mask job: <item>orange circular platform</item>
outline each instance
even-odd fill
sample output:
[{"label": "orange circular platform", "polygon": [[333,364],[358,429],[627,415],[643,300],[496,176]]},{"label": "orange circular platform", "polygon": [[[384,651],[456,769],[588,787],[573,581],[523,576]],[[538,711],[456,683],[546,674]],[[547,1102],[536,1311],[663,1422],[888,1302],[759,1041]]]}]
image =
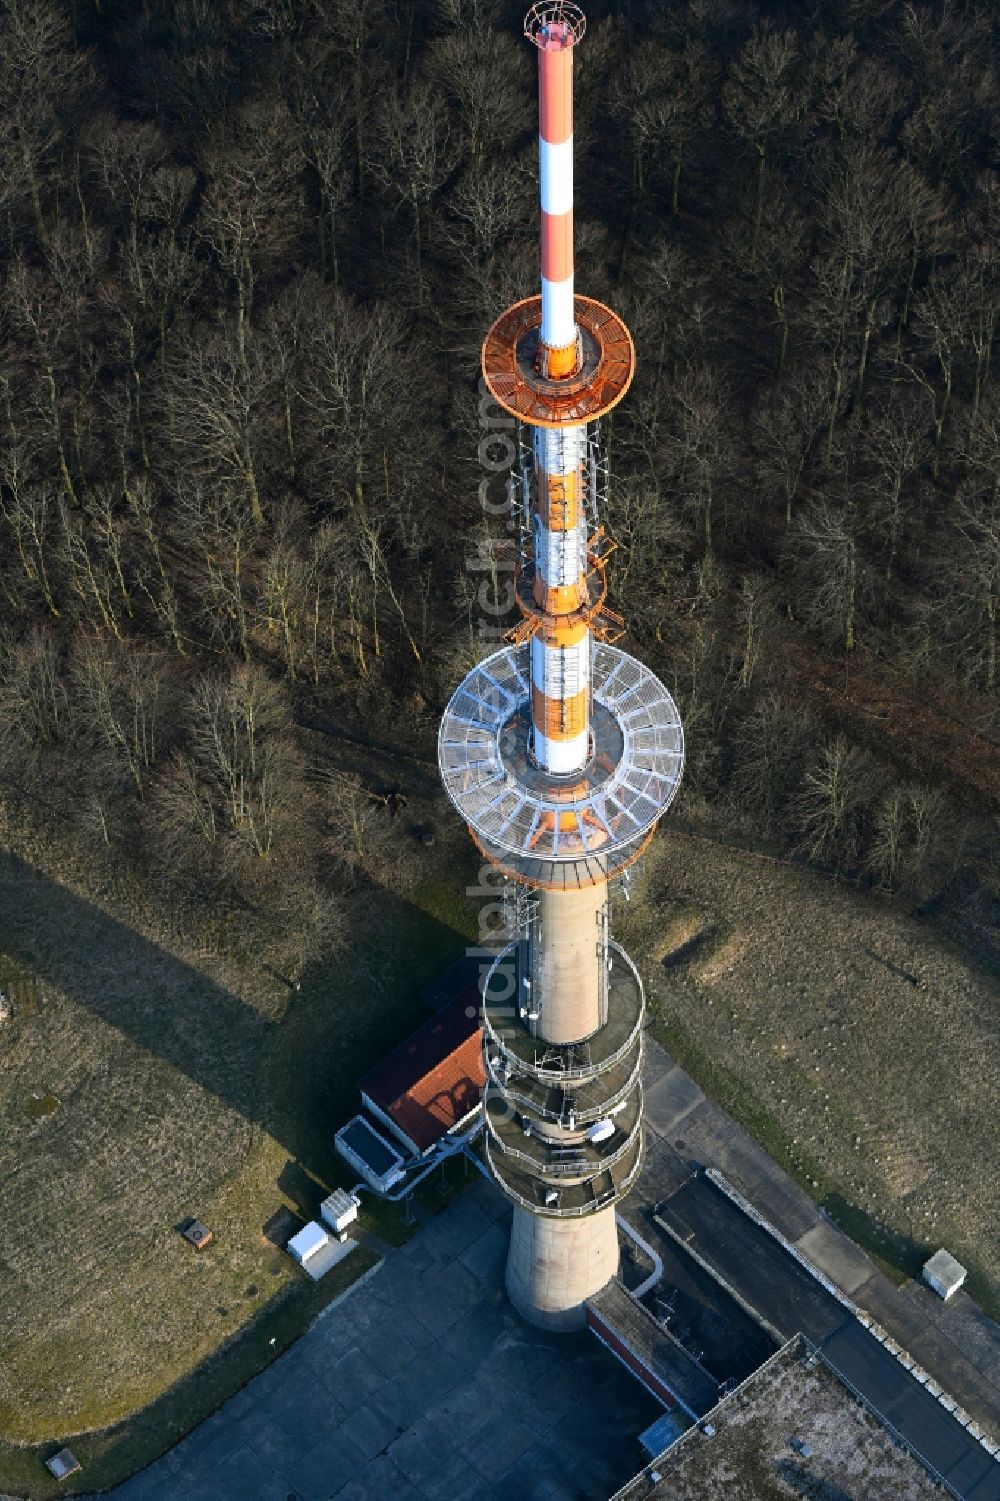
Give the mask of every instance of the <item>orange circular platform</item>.
[{"label": "orange circular platform", "polygon": [[553,427],[594,422],[617,404],[628,390],[635,368],[634,345],[627,326],[612,310],[596,300],[579,295],[574,298],[575,317],[580,337],[581,363],[576,375],[557,380],[546,379],[538,373],[536,365],[541,319],[541,299],[539,295],[517,303],[505,311],[488,332],[482,348],[482,365],[485,382],[497,402],[512,415],[533,426]]}]

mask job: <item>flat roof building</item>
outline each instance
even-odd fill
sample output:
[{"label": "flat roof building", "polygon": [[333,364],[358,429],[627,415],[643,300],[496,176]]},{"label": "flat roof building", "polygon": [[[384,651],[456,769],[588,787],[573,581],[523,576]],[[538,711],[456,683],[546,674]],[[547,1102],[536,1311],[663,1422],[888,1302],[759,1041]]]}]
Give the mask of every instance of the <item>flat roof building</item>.
[{"label": "flat roof building", "polygon": [[624,1286],[617,1277],[586,1303],[588,1327],[652,1394],[668,1408],[679,1407],[692,1422],[717,1404],[720,1385],[691,1353]]},{"label": "flat roof building", "polygon": [[807,1496],[865,1500],[892,1497],[894,1501],[943,1501],[947,1493],[908,1449],[850,1392],[804,1338],[797,1336],[681,1437],[616,1494],[614,1501],[693,1501],[725,1496],[726,1501],[798,1501]]},{"label": "flat roof building", "polygon": [[363,1116],[357,1115],[350,1120],[335,1134],[335,1147],[341,1157],[378,1193],[386,1193],[401,1181],[405,1176],[403,1155]]}]

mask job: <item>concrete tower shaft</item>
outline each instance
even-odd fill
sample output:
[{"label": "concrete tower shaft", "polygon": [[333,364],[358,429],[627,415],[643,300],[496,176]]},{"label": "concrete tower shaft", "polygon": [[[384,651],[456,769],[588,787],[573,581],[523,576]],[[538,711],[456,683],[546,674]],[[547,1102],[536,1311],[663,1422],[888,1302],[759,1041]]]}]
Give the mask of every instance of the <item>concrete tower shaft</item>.
[{"label": "concrete tower shaft", "polygon": [[605,944],[608,919],[607,885],[599,883],[568,891],[540,891],[536,921],[532,929],[530,975],[533,996],[539,998],[538,1036],[542,1041],[559,1045],[579,1042],[597,1032],[606,1019],[607,990],[605,966],[600,962],[600,954]]},{"label": "concrete tower shaft", "polygon": [[515,1209],[508,1256],[506,1282],[509,1298],[522,1316],[539,1327],[570,1331],[580,1326],[578,1310],[617,1273],[619,1262],[618,1234],[614,1206],[610,1205],[584,1220],[551,1220]]},{"label": "concrete tower shaft", "polygon": [[573,260],[572,53],[586,30],[582,12],[567,0],[540,0],[525,17],[525,34],[538,48],[541,211],[541,294],[515,305],[498,319],[483,344],[483,375],[495,399],[519,421],[521,536],[516,595],[522,619],[505,644],[467,675],[444,711],[438,756],[445,788],[483,853],[524,890],[512,939],[493,964],[483,989],[485,1156],[497,1183],[515,1206],[506,1284],[513,1304],[532,1322],[558,1330],[582,1326],[585,1301],[614,1275],[619,1265],[615,1205],[634,1183],[642,1162],[641,1054],[644,1001],[639,974],[610,935],[609,882],[642,852],[678,788],[683,765],[683,735],[675,704],[655,675],[614,645],[625,625],[606,605],[605,562],[611,548],[599,521],[608,481],[599,420],[625,394],[635,369],[631,336],[611,309],[575,293]]}]

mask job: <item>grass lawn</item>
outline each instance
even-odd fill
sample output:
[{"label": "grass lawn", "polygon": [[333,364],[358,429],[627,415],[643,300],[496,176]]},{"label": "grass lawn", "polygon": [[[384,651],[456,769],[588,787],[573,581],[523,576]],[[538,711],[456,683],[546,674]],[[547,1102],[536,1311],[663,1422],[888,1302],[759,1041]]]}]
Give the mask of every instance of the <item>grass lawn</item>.
[{"label": "grass lawn", "polygon": [[1000,1251],[994,1233],[1000,1213],[1000,1165],[995,1148],[1000,1096],[1000,1004],[995,973],[935,931],[885,901],[804,869],[669,829],[669,822],[654,843],[632,903],[616,912],[616,930],[645,978],[655,1035],[710,1095],[733,1115],[898,1283],[918,1274],[925,1257],[943,1244],[969,1267],[969,1291],[992,1316],[1000,1315]]},{"label": "grass lawn", "polygon": [[[462,861],[441,847],[428,860],[428,883],[406,895],[360,887],[351,902],[351,942],[332,964],[308,973],[298,993],[282,980],[282,955],[243,956],[238,964],[206,950],[190,951],[122,921],[112,902],[94,901],[15,856],[0,865],[0,985],[14,1001],[15,1014],[0,1031],[0,1489],[39,1498],[53,1494],[40,1460],[67,1441],[85,1464],[80,1490],[111,1484],[160,1452],[244,1382],[283,1346],[303,1331],[324,1303],[371,1262],[364,1247],[315,1287],[269,1237],[268,1226],[283,1206],[311,1217],[330,1188],[350,1181],[332,1146],[333,1131],[356,1108],[358,1076],[427,1014],[421,991],[464,951],[476,914],[463,895]],[[363,1224],[390,1242],[406,1237],[402,1208],[364,1200]],[[192,1214],[211,1226],[216,1242],[199,1255],[176,1228]]]},{"label": "grass lawn", "polygon": [[[333,1130],[356,1108],[358,1076],[426,1015],[422,989],[460,955],[476,929],[476,857],[458,828],[420,855],[421,884],[407,894],[361,885],[351,901],[349,945],[332,963],[308,973],[299,992],[287,985],[284,954],[227,956],[210,945],[182,944],[126,920],[114,892],[88,899],[67,873],[51,879],[23,854],[0,863],[0,984],[16,1008],[0,1032],[0,1490],[40,1499],[56,1494],[40,1461],[66,1441],[86,1465],[77,1491],[109,1485],[154,1457],[255,1373],[309,1323],[322,1305],[367,1264],[364,1250],[316,1287],[277,1248],[271,1223],[282,1208],[312,1217],[329,1188],[350,1182],[332,1147]],[[805,871],[666,828],[654,843],[631,905],[616,911],[616,930],[645,978],[655,1032],[668,1049],[897,1279],[915,1274],[925,1253],[944,1243],[970,1268],[969,1290],[995,1315],[1000,1268],[990,1226],[998,1219],[996,978],[926,927],[886,904]],[[365,1201],[363,1222],[386,1241],[406,1238],[402,1208]],[[194,1214],[216,1231],[215,1244],[197,1255],[176,1228]],[[433,1210],[462,1185],[431,1178],[417,1192],[422,1208]]]}]

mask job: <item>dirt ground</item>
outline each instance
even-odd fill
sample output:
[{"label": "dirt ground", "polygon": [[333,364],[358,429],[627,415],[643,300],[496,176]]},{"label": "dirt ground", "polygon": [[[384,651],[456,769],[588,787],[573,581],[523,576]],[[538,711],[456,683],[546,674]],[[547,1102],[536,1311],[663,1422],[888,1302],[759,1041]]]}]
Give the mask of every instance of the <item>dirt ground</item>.
[{"label": "dirt ground", "polygon": [[632,904],[618,912],[617,931],[638,964],[667,1044],[705,1089],[728,1107],[859,1238],[911,1276],[925,1248],[945,1245],[974,1271],[969,1291],[990,1304],[1000,1284],[1000,1248],[994,1234],[1000,1208],[1000,1158],[996,1150],[996,1124],[1000,1110],[1000,992],[996,974],[893,904],[792,864],[719,845],[710,835],[679,832],[668,820],[654,842]]},{"label": "dirt ground", "polygon": [[[819,1501],[861,1496],[890,1501],[937,1501],[946,1493],[822,1365],[810,1371],[800,1359],[781,1357],[719,1413],[711,1440],[694,1429],[664,1465],[665,1477],[654,1493],[659,1501],[703,1501],[707,1497],[725,1496],[728,1501],[779,1501],[783,1498],[815,1497]],[[812,1451],[806,1456],[789,1445],[791,1437]]]}]

